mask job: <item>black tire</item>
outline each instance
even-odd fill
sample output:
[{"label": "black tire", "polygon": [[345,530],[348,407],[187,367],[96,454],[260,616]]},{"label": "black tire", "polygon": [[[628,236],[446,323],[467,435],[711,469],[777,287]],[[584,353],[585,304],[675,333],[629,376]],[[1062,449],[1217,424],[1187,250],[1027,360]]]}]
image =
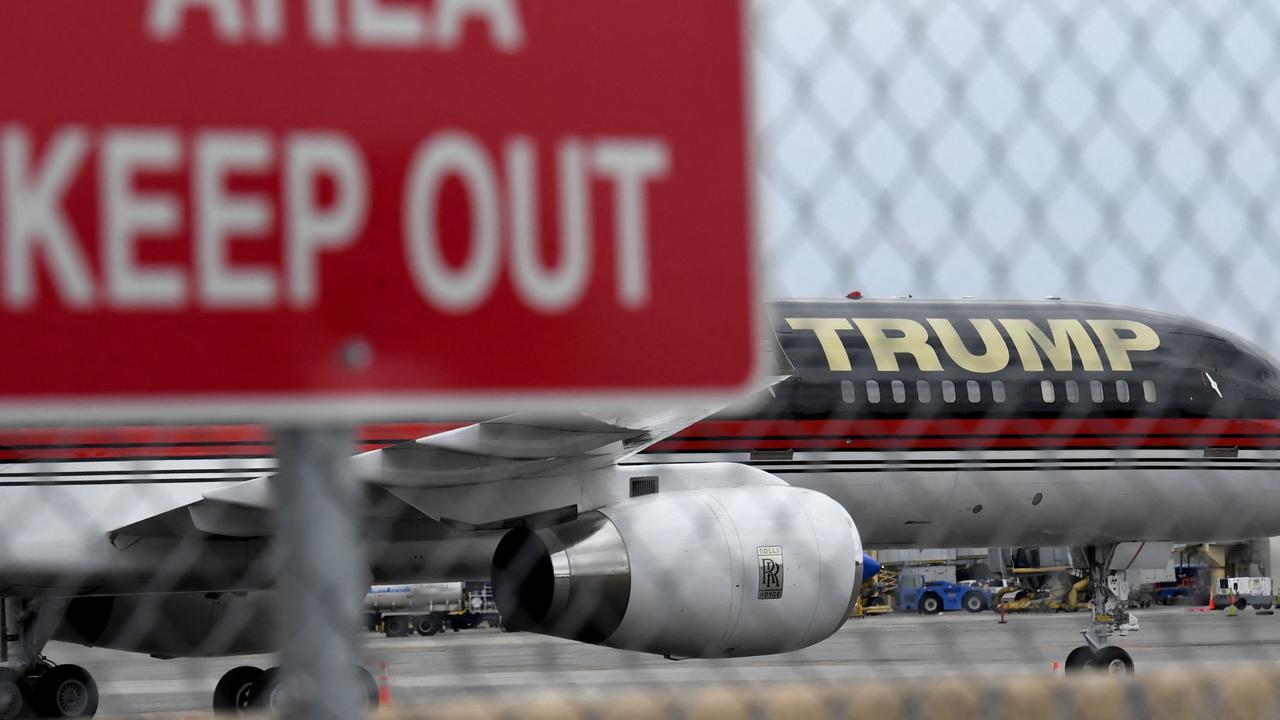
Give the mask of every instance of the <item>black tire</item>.
[{"label": "black tire", "polygon": [[377,683],[371,673],[364,667],[358,665],[357,670],[360,676],[360,681],[366,692],[367,709],[371,711],[377,708],[379,703],[379,689]]},{"label": "black tire", "polygon": [[238,666],[226,672],[221,678],[214,689],[212,709],[217,714],[237,714],[250,708],[253,695],[256,690],[255,685],[263,674],[264,670],[251,666]]},{"label": "black tire", "polygon": [[943,612],[943,602],[941,597],[934,593],[926,593],[920,598],[919,607],[920,612],[924,614],[935,615]]},{"label": "black tire", "polygon": [[426,636],[431,636],[436,634],[442,629],[443,624],[440,618],[434,615],[425,615],[417,619],[416,628],[419,635]]},{"label": "black tire", "polygon": [[91,675],[82,667],[75,665],[57,665],[46,671],[37,681],[32,694],[36,710],[42,717],[55,718],[78,717],[92,717],[97,711],[99,700],[98,688]]},{"label": "black tire", "polygon": [[0,667],[0,720],[12,720],[29,714],[28,698],[30,694],[26,681],[20,673],[12,668]]},{"label": "black tire", "polygon": [[1086,646],[1078,646],[1069,653],[1064,664],[1065,673],[1072,674],[1086,670],[1091,668],[1095,658],[1095,654],[1090,647]]},{"label": "black tire", "polygon": [[1244,610],[1248,605],[1247,601],[1242,598],[1238,598],[1235,603],[1236,610]]},{"label": "black tire", "polygon": [[971,591],[962,596],[962,605],[965,610],[972,613],[983,612],[986,608],[986,602],[982,595],[977,592]]},{"label": "black tire", "polygon": [[280,667],[273,667],[262,672],[249,694],[249,706],[255,710],[267,710],[275,714],[279,714],[283,691],[283,687],[281,683]]},{"label": "black tire", "polygon": [[384,633],[386,637],[402,637],[409,634],[409,624],[407,618],[403,616],[392,616],[384,618],[383,622],[384,628]]},{"label": "black tire", "polygon": [[1101,647],[1095,654],[1092,664],[1094,670],[1114,675],[1132,675],[1134,671],[1134,664],[1128,653],[1120,647],[1112,646]]}]

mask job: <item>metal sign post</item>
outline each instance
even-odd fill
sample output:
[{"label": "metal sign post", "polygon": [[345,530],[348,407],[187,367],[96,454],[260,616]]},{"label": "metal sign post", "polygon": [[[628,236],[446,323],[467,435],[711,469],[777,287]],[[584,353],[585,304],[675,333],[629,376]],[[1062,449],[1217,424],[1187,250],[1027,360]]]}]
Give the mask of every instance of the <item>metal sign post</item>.
[{"label": "metal sign post", "polygon": [[360,529],[364,499],[350,469],[354,432],[352,426],[281,426],[274,431],[278,457],[276,559],[279,564],[277,608],[284,674],[280,687],[284,704],[279,709],[283,717],[349,719],[363,716],[365,699],[358,668],[360,659],[356,634],[366,569]]}]

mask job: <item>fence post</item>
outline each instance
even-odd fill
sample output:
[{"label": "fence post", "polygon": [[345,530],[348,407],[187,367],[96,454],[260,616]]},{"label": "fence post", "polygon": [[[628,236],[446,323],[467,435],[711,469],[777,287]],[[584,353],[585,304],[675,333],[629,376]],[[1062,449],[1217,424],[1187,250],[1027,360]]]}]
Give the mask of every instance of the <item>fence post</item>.
[{"label": "fence post", "polygon": [[335,425],[279,427],[274,431],[278,457],[276,559],[279,567],[277,609],[283,682],[288,694],[282,713],[284,717],[348,720],[364,715],[365,691],[356,668],[360,660],[356,634],[366,561],[361,541],[364,497],[351,474],[354,428]]}]

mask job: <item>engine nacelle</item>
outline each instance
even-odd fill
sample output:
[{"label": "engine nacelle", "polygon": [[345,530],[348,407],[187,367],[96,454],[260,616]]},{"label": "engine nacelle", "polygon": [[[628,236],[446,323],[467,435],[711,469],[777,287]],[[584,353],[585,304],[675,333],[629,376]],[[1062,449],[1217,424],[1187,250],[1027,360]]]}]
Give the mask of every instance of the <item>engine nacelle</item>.
[{"label": "engine nacelle", "polygon": [[849,514],[831,498],[816,492],[785,486],[756,486],[661,493],[631,499],[585,514],[571,522],[549,528],[512,530],[497,546],[492,577],[497,605],[509,627],[619,648],[680,657],[737,657],[798,650],[829,637],[846,622],[861,581],[863,552],[859,534]]}]

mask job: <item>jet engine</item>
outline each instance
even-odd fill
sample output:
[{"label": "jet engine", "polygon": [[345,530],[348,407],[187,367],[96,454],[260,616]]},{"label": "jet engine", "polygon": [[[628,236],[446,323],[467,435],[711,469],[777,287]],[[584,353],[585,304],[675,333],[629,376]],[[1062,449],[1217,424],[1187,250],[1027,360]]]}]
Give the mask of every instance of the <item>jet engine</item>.
[{"label": "jet engine", "polygon": [[837,502],[822,494],[788,486],[755,486],[660,493],[629,499],[582,515],[570,522],[546,528],[512,530],[498,543],[492,577],[496,601],[509,627],[618,648],[685,658],[737,657],[791,651],[819,642],[837,631],[847,619],[862,579],[862,543],[851,517]]}]

